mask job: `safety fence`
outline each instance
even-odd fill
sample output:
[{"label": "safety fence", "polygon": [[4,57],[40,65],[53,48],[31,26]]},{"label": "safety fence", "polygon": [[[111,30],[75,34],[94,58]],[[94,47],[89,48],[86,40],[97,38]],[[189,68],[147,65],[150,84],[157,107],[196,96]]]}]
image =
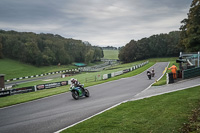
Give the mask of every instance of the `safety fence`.
[{"label": "safety fence", "polygon": [[86,83],[90,82],[94,82],[102,80],[102,75],[100,74],[98,75],[92,76],[90,77],[86,77],[85,80]]},{"label": "safety fence", "polygon": [[119,71],[107,74],[101,74],[89,77],[86,77],[85,80],[86,84],[88,82],[94,82],[107,79],[110,78],[123,74],[134,70],[143,66],[149,62],[147,61],[138,65],[136,65],[128,69],[126,69]]},{"label": "safety fence", "polygon": [[54,88],[69,85],[67,84],[71,84],[71,81],[60,81],[62,82],[58,82],[43,84],[32,86],[19,88],[15,89],[11,89],[0,91],[0,97],[8,96],[18,94],[32,92],[40,90]]},{"label": "safety fence", "polygon": [[93,72],[102,70],[106,67],[108,67],[112,65],[112,66],[118,64],[117,62],[105,62],[105,63],[93,66],[89,67],[90,66],[86,67],[78,68],[83,72]]},{"label": "safety fence", "polygon": [[138,65],[136,65],[128,69],[124,69],[124,70],[111,73],[107,74],[104,74],[103,77],[104,80],[110,78],[123,74],[134,70],[143,66],[149,63],[149,61],[145,61],[147,62],[144,62]]},{"label": "safety fence", "polygon": [[5,80],[5,82],[7,82],[19,80],[32,78],[37,77],[41,77],[49,75],[59,74],[68,72],[79,71],[79,69],[73,69],[71,70],[65,70],[53,72],[43,74],[37,75],[27,76],[18,78],[8,79],[10,80]]},{"label": "safety fence", "polygon": [[[196,67],[196,68],[187,69],[182,71],[180,70],[177,71],[176,75],[177,79],[181,80],[182,79],[186,79],[193,78],[199,76],[200,76],[200,67]],[[166,80],[167,84],[170,84],[175,82],[177,80],[174,80],[173,75],[173,73],[166,73]]]},{"label": "safety fence", "polygon": [[5,82],[7,82],[19,80],[33,78],[46,76],[51,75],[58,74],[62,74],[62,75],[60,76],[67,77],[65,76],[67,75],[63,76],[63,72],[64,73],[72,72],[79,71],[93,71],[99,68],[100,68],[110,65],[108,62],[104,62],[106,63],[98,65],[91,67],[81,67],[77,69],[65,70],[53,72],[51,72],[43,74],[28,76],[16,78],[5,80]]},{"label": "safety fence", "polygon": [[183,70],[182,74],[182,78],[185,79],[191,78],[195,77],[200,76],[200,67],[195,67],[197,68],[186,69],[188,70]]}]

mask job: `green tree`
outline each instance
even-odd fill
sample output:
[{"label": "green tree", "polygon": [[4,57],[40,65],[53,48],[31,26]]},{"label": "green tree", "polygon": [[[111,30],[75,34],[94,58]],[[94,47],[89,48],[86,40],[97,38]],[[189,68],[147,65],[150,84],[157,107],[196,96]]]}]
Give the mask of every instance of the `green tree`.
[{"label": "green tree", "polygon": [[0,58],[2,58],[2,55],[7,58],[9,58],[21,61],[25,63],[29,63],[33,65],[39,66],[44,65],[56,65],[59,63],[63,64],[61,65],[66,65],[71,63],[75,61],[76,62],[85,62],[87,57],[87,62],[91,62],[100,59],[103,55],[103,50],[98,47],[90,45],[92,44],[82,42],[81,40],[77,40],[64,38],[58,35],[48,34],[37,34],[30,32],[24,32],[8,31],[0,30]]},{"label": "green tree", "polygon": [[48,65],[46,66],[53,64],[53,63],[56,59],[55,60],[55,56],[51,49],[49,47],[45,47],[44,52],[43,50],[42,60],[43,58],[43,63],[41,64],[46,65]]},{"label": "green tree", "polygon": [[200,0],[193,0],[188,14],[188,18],[185,19],[180,22],[183,24],[180,28],[181,32],[182,30],[181,35],[180,46],[181,46],[187,51],[193,52],[198,51],[200,50]]},{"label": "green tree", "polygon": [[94,50],[91,49],[86,53],[85,57],[85,61],[86,63],[90,63],[93,59],[94,55]]},{"label": "green tree", "polygon": [[36,43],[34,42],[29,42],[25,44],[25,47],[23,52],[24,54],[23,53],[24,57],[23,58],[24,62],[29,63],[34,65],[38,65],[37,61],[40,57],[41,54],[39,48],[38,48]]},{"label": "green tree", "polygon": [[139,51],[138,50],[138,46],[136,41],[134,40],[132,40],[127,44],[126,45],[123,49],[120,50],[119,55],[120,56],[118,56],[120,60],[127,63],[128,62],[132,62],[136,60],[137,60],[137,56],[136,56]]},{"label": "green tree", "polygon": [[3,48],[2,43],[2,39],[0,35],[0,59],[3,58],[3,54],[2,50]]}]

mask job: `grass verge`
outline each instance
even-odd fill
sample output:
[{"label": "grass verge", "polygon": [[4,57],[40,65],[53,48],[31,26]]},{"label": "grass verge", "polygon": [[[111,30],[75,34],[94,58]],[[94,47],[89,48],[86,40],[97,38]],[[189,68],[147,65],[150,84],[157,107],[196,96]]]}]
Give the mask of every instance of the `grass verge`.
[{"label": "grass verge", "polygon": [[121,105],[103,113],[88,120],[66,130],[61,133],[75,133],[79,132],[84,133],[88,133],[92,132],[99,133],[115,133],[117,132],[124,133],[174,133],[181,132],[184,124],[188,122],[188,118],[192,113],[191,109],[196,108],[200,99],[199,94],[200,96],[200,86],[180,91],[166,94],[149,98],[143,99],[144,100],[133,101],[121,104]]}]

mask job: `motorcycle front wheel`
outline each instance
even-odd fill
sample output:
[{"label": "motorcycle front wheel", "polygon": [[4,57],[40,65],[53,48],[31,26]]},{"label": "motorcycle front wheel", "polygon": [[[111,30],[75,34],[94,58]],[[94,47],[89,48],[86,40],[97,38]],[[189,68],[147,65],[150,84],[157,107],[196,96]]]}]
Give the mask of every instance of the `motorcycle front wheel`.
[{"label": "motorcycle front wheel", "polygon": [[90,96],[88,95],[90,95],[88,90],[86,88],[85,90],[85,96],[88,97]]},{"label": "motorcycle front wheel", "polygon": [[80,99],[79,98],[79,93],[76,91],[72,91],[72,97],[76,100]]}]

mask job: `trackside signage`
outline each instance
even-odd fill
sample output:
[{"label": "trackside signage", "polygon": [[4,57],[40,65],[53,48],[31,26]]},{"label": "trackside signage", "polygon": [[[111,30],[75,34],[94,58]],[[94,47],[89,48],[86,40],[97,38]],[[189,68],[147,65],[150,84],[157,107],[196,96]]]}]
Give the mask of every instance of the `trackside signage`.
[{"label": "trackside signage", "polygon": [[34,90],[34,86],[29,86],[31,87],[26,87],[9,90],[11,91],[11,95],[16,94],[24,93],[36,91]]},{"label": "trackside signage", "polygon": [[47,89],[54,88],[66,85],[68,85],[68,81],[61,81],[63,82],[58,82],[45,84],[37,85],[36,88],[38,90]]},{"label": "trackside signage", "polygon": [[10,94],[10,90],[3,90],[5,91],[0,91],[0,97],[9,96]]},{"label": "trackside signage", "polygon": [[68,85],[68,81],[60,81],[62,82],[58,82],[52,83],[44,84],[33,86],[20,88],[7,90],[0,91],[0,97],[8,96],[18,94],[32,92],[39,90],[54,88],[62,86]]}]

